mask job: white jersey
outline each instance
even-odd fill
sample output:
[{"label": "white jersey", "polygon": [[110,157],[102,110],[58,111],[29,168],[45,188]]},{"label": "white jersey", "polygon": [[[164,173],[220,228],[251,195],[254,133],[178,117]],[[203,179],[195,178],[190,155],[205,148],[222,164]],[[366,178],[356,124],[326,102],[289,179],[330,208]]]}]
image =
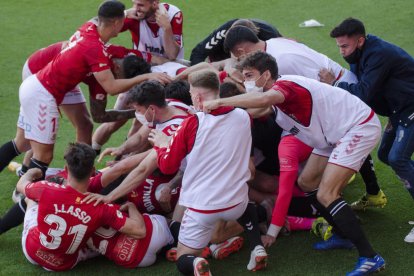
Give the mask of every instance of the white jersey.
[{"label": "white jersey", "polygon": [[176,62],[167,62],[165,63],[160,65],[152,66],[151,69],[152,72],[165,73],[171,77],[176,77],[177,73],[180,69],[184,69],[187,68],[186,66],[180,63]]},{"label": "white jersey", "polygon": [[[139,20],[139,28],[138,32],[139,34],[139,41],[137,46],[134,42],[134,48],[142,52],[149,52],[154,55],[157,55],[166,57],[164,53],[164,45],[163,41],[164,31],[161,27],[156,34],[152,31],[147,22],[147,20]],[[174,17],[181,10],[174,5],[162,3],[163,5],[168,7],[167,11],[170,22],[172,21]],[[184,53],[183,41],[181,37],[176,39],[180,40],[181,46],[177,59],[184,59]]]},{"label": "white jersey", "polygon": [[246,111],[237,108],[229,112],[217,115],[207,114],[200,112],[197,113],[198,121],[198,127],[195,134],[194,146],[186,157],[187,163],[183,178],[179,204],[188,207],[200,210],[216,210],[231,207],[244,202],[248,202],[248,189],[247,182],[250,178],[249,163],[251,148],[251,125],[249,116]]},{"label": "white jersey", "polygon": [[316,80],[319,80],[318,74],[321,69],[326,68],[334,73],[336,80],[345,81],[349,83],[356,83],[357,79],[354,74],[326,56],[310,48],[304,44],[285,38],[274,38],[266,41],[266,52],[275,58],[277,62],[279,74],[282,75],[297,75],[302,76]]},{"label": "white jersey", "polygon": [[300,76],[286,75],[276,81],[273,89],[281,92],[285,97],[285,102],[274,106],[278,109],[276,120],[277,124],[285,130],[288,131],[306,144],[316,149],[333,148],[343,136],[353,127],[362,123],[370,117],[372,110],[363,102],[357,97],[342,89]]}]

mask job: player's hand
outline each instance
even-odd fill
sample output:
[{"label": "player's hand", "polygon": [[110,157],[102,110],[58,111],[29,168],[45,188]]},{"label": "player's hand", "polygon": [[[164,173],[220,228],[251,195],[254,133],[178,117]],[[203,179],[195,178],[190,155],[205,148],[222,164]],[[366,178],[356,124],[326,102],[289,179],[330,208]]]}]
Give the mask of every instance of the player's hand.
[{"label": "player's hand", "polygon": [[120,147],[116,147],[118,148],[106,148],[100,155],[98,159],[98,162],[101,162],[103,158],[104,157],[108,155],[116,157],[117,156],[121,156],[123,153],[123,149]]},{"label": "player's hand", "polygon": [[334,73],[331,71],[325,68],[323,68],[319,71],[318,76],[320,81],[324,83],[326,83],[330,85],[333,85],[336,79]]},{"label": "player's hand", "polygon": [[261,238],[263,245],[268,248],[269,247],[275,243],[276,239],[275,237],[268,235],[262,235]]},{"label": "player's hand", "polygon": [[214,110],[221,106],[220,105],[218,100],[209,100],[211,101],[207,101],[203,102],[203,110],[205,113],[209,113],[213,110]]},{"label": "player's hand", "polygon": [[[167,185],[166,185],[161,189],[160,194],[160,199],[159,197],[158,201],[160,204],[170,205],[171,199],[171,188]],[[171,207],[170,208],[171,210]]]},{"label": "player's hand", "polygon": [[170,19],[169,21],[168,13],[164,10],[166,9],[158,8],[155,14],[156,23],[163,29],[166,30],[166,29],[171,28]]},{"label": "player's hand", "polygon": [[173,80],[170,76],[165,73],[148,73],[148,80],[155,80],[165,85],[173,81]]},{"label": "player's hand", "polygon": [[148,141],[157,147],[167,147],[171,137],[168,136],[161,131],[153,129],[149,134]]},{"label": "player's hand", "polygon": [[34,181],[34,180],[42,178],[43,174],[42,170],[38,168],[31,168],[25,173],[26,177],[26,179],[29,179],[30,181]]},{"label": "player's hand", "polygon": [[125,9],[126,18],[128,18],[137,20],[141,19],[137,16],[137,10],[135,8],[131,8],[126,10]]},{"label": "player's hand", "polygon": [[94,202],[94,206],[96,206],[101,203],[109,203],[110,201],[110,200],[107,196],[99,194],[91,193],[86,193],[86,197],[82,200],[82,203],[86,203],[88,204]]}]

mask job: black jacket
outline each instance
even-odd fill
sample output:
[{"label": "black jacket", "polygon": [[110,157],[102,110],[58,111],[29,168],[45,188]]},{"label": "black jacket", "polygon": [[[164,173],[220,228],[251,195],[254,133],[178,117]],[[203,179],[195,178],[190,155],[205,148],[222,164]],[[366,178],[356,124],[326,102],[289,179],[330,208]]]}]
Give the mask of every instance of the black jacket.
[{"label": "black jacket", "polygon": [[[208,56],[210,61],[218,61],[226,59],[230,57],[230,53],[225,52],[223,45],[226,33],[233,23],[239,19],[234,19],[229,21],[228,21],[208,35],[204,40],[197,44],[191,53],[190,60],[192,65],[205,61]],[[252,19],[253,23],[260,29],[258,36],[258,38],[262,40],[266,40],[282,36],[275,27],[264,21],[256,19]]]},{"label": "black jacket", "polygon": [[370,106],[375,112],[381,115],[391,117],[397,117],[401,124],[404,125],[414,112],[414,60],[409,54],[399,47],[372,35],[368,35],[365,42],[360,60],[357,64],[351,64],[351,71],[357,75],[358,83],[352,84],[341,82],[337,85],[357,96]]}]

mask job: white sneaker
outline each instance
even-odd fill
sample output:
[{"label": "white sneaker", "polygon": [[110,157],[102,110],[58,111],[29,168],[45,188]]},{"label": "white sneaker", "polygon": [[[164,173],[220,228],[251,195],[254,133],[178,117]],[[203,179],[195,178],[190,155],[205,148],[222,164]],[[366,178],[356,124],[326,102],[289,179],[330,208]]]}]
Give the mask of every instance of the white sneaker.
[{"label": "white sneaker", "polygon": [[209,268],[209,263],[204,258],[198,257],[194,260],[193,264],[194,270],[194,275],[197,276],[212,276],[212,275]]},{"label": "white sneaker", "polygon": [[12,194],[12,201],[15,203],[19,203],[21,200],[22,199],[24,198],[24,195],[16,190],[15,188]]},{"label": "white sneaker", "polygon": [[[405,242],[410,243],[414,243],[414,228],[412,228],[412,229],[407,235],[404,240]],[[413,221],[411,221],[408,223],[413,225],[414,223]]]},{"label": "white sneaker", "polygon": [[268,256],[266,252],[264,247],[260,245],[257,245],[251,253],[250,260],[247,266],[247,269],[251,271],[255,271],[262,270],[267,267],[267,260]]}]

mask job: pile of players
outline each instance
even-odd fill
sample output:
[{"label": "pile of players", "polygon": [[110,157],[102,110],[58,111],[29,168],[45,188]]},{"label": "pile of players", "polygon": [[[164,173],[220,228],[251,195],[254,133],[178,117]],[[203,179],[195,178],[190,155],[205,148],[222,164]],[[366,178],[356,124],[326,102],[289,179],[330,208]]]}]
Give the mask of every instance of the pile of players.
[{"label": "pile of players", "polygon": [[[243,246],[242,232],[247,239],[251,253],[247,268],[252,271],[263,270],[272,260],[264,249],[273,245],[279,234],[297,230],[312,230],[324,240],[313,245],[316,250],[357,248],[359,256],[356,266],[348,275],[366,275],[385,268],[385,261],[370,245],[354,212],[371,207],[384,207],[387,200],[377,181],[370,154],[381,137],[381,125],[376,113],[390,118],[378,151],[380,160],[390,165],[414,198],[414,168],[411,156],[414,151],[414,59],[400,48],[366,33],[362,22],[352,18],[346,19],[330,32],[351,70],[346,69],[324,55],[294,40],[285,38],[271,24],[258,20],[236,19],[222,24],[192,50],[190,61],[185,61],[182,34],[183,14],[177,7],[154,0],[133,0],[133,7],[127,10],[120,1],[106,1],[100,5],[97,16],[81,26],[69,40],[53,44],[32,54],[25,63],[19,97],[21,105],[15,138],[0,148],[0,171],[17,156],[26,151],[24,162],[17,172],[20,178],[13,196],[15,204],[0,220],[1,233],[24,222],[22,241],[24,255],[30,262],[53,272],[72,269],[78,262],[102,254],[119,265],[129,268],[150,266],[159,254],[176,263],[179,271],[186,275],[211,275],[208,258],[223,259]],[[70,144],[65,153],[66,168],[56,170],[50,169],[61,109],[76,128],[76,143]],[[348,206],[340,193],[358,171],[366,184],[366,195]],[[134,121],[124,143],[118,147],[100,150],[110,137],[130,119]],[[133,49],[109,44],[110,39],[127,30],[132,33]],[[114,156],[108,167],[99,172],[94,168],[96,154]],[[79,85],[82,81],[88,85],[90,96],[89,112]],[[118,97],[114,109],[106,110],[107,94]],[[405,242],[414,242],[414,228],[405,238]],[[91,118],[100,125],[94,132]]]}]

